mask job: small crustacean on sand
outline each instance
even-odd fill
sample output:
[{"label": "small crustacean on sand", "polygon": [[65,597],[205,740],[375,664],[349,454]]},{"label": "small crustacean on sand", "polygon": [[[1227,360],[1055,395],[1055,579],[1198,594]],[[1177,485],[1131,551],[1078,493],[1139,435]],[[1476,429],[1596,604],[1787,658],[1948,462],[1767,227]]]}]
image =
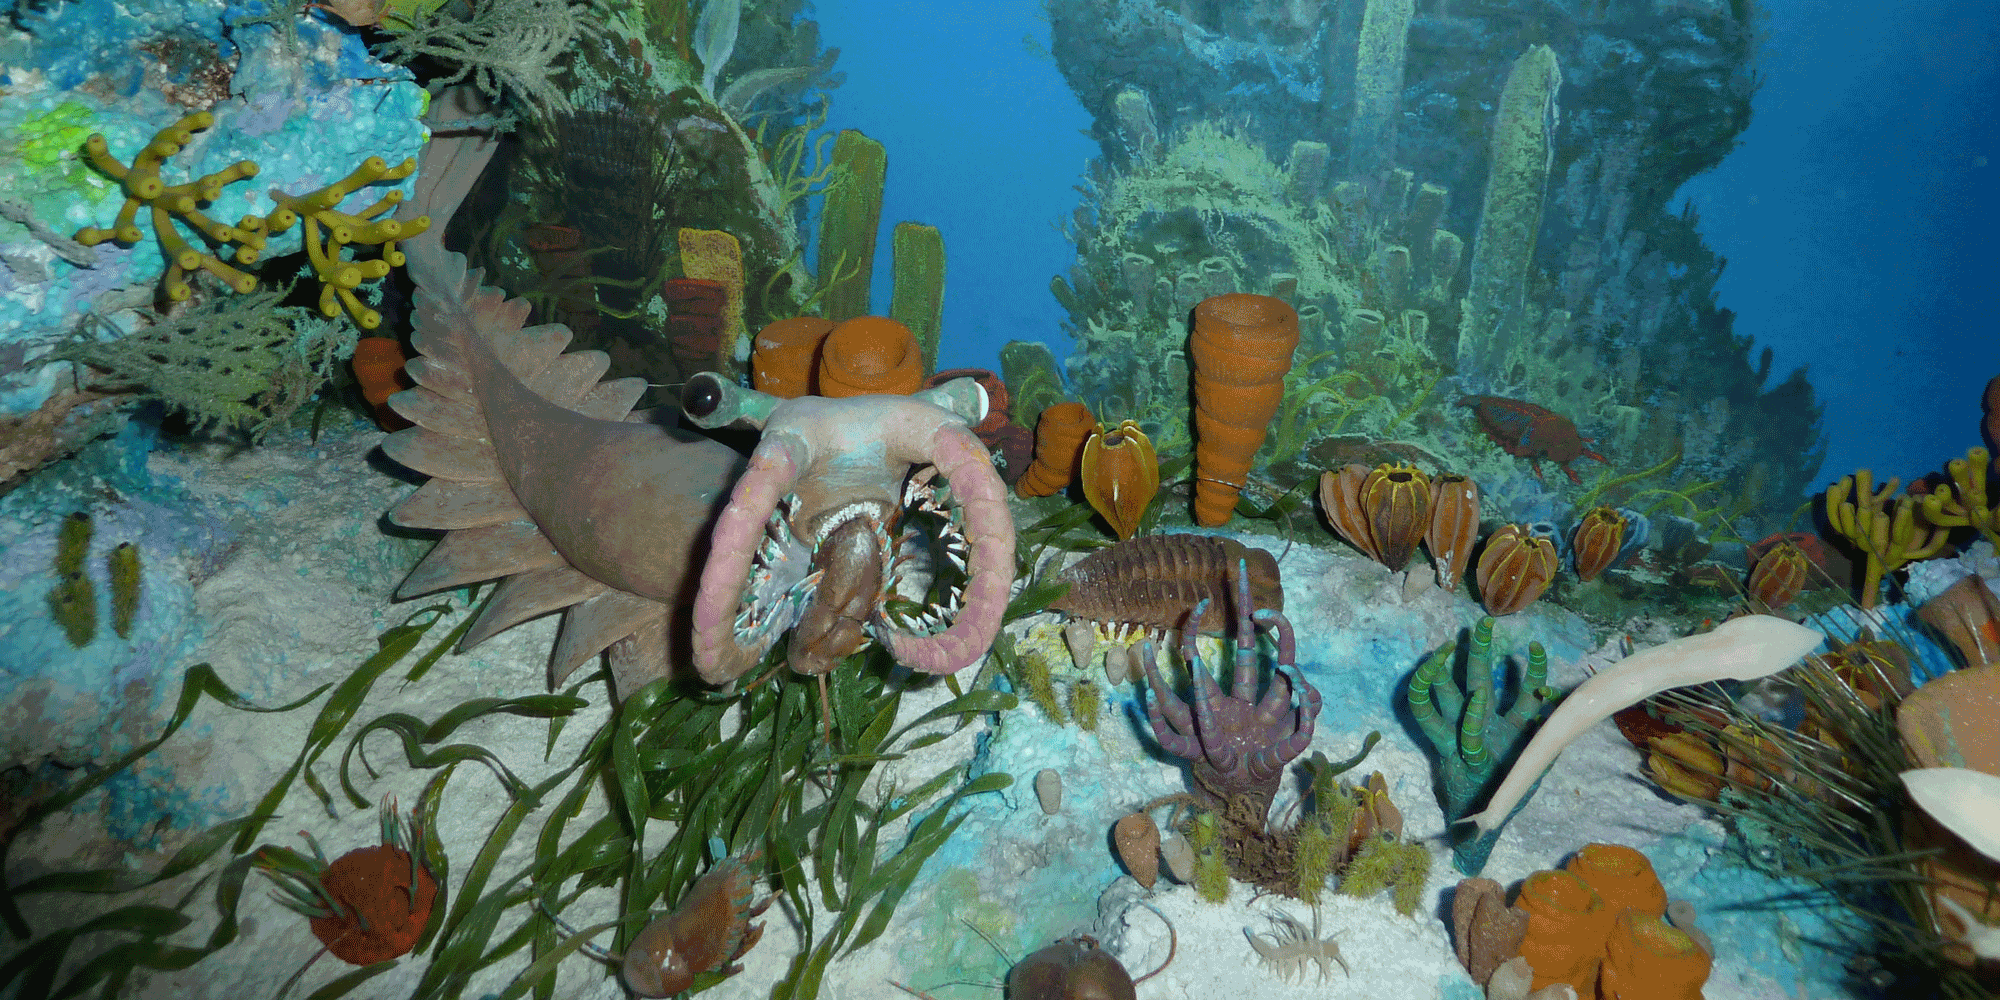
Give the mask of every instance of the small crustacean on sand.
[{"label": "small crustacean on sand", "polygon": [[1332,966],[1337,963],[1351,977],[1351,972],[1340,953],[1338,944],[1332,937],[1320,938],[1316,910],[1314,927],[1309,931],[1302,922],[1288,913],[1273,910],[1268,916],[1274,925],[1270,941],[1244,927],[1246,937],[1263,964],[1287,982],[1296,978],[1303,979],[1308,963],[1317,963],[1321,980],[1329,978]]},{"label": "small crustacean on sand", "polygon": [[690,887],[672,913],[654,920],[632,940],[624,955],[621,974],[627,986],[638,996],[653,998],[672,996],[692,987],[695,975],[706,972],[739,973],[743,966],[734,963],[759,941],[764,927],[749,920],[763,913],[775,898],[775,893],[757,901],[757,876],[753,866],[761,856],[761,848],[755,848],[722,861]]},{"label": "small crustacean on sand", "polygon": [[1541,478],[1539,460],[1545,458],[1555,462],[1572,481],[1580,485],[1580,479],[1567,463],[1584,456],[1609,464],[1607,459],[1586,447],[1590,440],[1581,437],[1572,420],[1536,404],[1497,396],[1468,396],[1460,399],[1456,405],[1472,409],[1484,432],[1509,455],[1529,458],[1537,479]]}]

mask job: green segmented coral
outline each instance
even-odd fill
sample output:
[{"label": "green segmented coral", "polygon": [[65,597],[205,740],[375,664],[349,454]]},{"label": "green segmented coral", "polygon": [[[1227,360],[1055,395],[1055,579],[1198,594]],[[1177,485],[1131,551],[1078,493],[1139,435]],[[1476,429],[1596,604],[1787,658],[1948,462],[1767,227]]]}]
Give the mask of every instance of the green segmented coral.
[{"label": "green segmented coral", "polygon": [[[1438,793],[1447,818],[1454,821],[1469,814],[1483,798],[1504,764],[1515,756],[1545,707],[1548,659],[1540,642],[1529,643],[1527,664],[1512,705],[1505,713],[1495,712],[1493,618],[1487,616],[1471,629],[1467,639],[1466,688],[1462,693],[1450,680],[1458,642],[1448,643],[1418,666],[1406,687],[1406,700],[1413,717],[1438,753]],[[1461,870],[1476,876],[1492,843],[1492,835],[1458,847],[1457,862]]]}]

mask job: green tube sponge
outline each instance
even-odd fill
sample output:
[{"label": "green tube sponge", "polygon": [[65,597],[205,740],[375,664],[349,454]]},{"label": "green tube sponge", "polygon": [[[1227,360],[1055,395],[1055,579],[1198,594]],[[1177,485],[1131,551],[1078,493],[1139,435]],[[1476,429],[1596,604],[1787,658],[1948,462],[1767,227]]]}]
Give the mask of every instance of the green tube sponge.
[{"label": "green tube sponge", "polygon": [[1501,327],[1520,305],[1533,262],[1549,168],[1552,162],[1558,110],[1556,100],[1563,77],[1552,49],[1536,44],[1516,60],[1501,93],[1490,151],[1490,168],[1476,236],[1458,349],[1458,372],[1467,375],[1485,375],[1501,369],[1509,352],[1512,337]]},{"label": "green tube sponge", "polygon": [[835,141],[831,156],[839,181],[828,188],[822,209],[817,275],[825,287],[824,304],[826,318],[836,323],[869,313],[871,278],[886,170],[885,147],[856,130],[842,130]]},{"label": "green tube sponge", "polygon": [[138,608],[141,579],[141,567],[138,547],[128,541],[117,545],[107,557],[107,565],[111,588],[112,619],[115,633],[121,638],[129,638]]},{"label": "green tube sponge", "polygon": [[935,371],[941,330],[946,261],[942,237],[938,228],[913,222],[901,222],[894,227],[892,239],[892,294],[889,316],[912,331],[922,350],[926,376]]}]

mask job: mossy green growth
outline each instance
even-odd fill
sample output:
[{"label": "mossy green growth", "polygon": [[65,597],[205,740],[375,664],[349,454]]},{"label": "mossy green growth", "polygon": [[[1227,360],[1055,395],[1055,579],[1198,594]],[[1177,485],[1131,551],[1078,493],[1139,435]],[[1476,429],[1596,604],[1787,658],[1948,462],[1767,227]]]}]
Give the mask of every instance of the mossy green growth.
[{"label": "mossy green growth", "polygon": [[96,626],[96,603],[94,585],[83,569],[94,530],[89,513],[79,511],[68,515],[61,524],[53,564],[58,583],[46,597],[52,617],[63,628],[66,638],[75,648],[84,648],[94,639]]},{"label": "mossy green growth", "polygon": [[1229,872],[1220,848],[1220,836],[1217,818],[1212,812],[1196,812],[1187,834],[1191,846],[1195,852],[1194,887],[1200,899],[1215,904],[1225,903],[1229,894]]},{"label": "mossy green growth", "polygon": [[1399,913],[1407,917],[1413,915],[1420,902],[1431,866],[1431,855],[1421,844],[1399,842],[1377,837],[1368,839],[1346,870],[1339,889],[1343,894],[1366,899],[1387,888],[1393,888],[1393,904]]},{"label": "mossy green growth", "polygon": [[1059,725],[1067,721],[1061,699],[1057,695],[1048,660],[1038,653],[1028,652],[1019,656],[1016,660],[1018,675],[1015,679],[1028,699],[1040,707],[1049,720]]},{"label": "mossy green growth", "polygon": [[1096,732],[1102,707],[1102,696],[1095,683],[1087,678],[1078,680],[1070,689],[1069,711],[1076,724],[1086,732]]},{"label": "mossy green growth", "polygon": [[[1316,903],[1325,889],[1326,881],[1335,871],[1347,824],[1334,825],[1332,817],[1314,816],[1300,824],[1296,839],[1294,876],[1296,897],[1309,903]],[[1351,821],[1352,800],[1349,798],[1346,812]]]},{"label": "mossy green growth", "polygon": [[107,556],[107,565],[111,588],[112,619],[115,633],[121,638],[129,638],[137,613],[142,575],[139,550],[131,541],[118,544]]}]

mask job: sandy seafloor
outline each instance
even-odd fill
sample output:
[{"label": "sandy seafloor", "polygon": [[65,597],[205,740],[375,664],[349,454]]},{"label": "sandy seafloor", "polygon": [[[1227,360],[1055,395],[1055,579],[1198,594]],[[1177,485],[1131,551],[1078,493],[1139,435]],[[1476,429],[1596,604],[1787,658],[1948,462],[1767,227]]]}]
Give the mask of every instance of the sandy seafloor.
[{"label": "sandy seafloor", "polygon": [[[1157,917],[1128,901],[1144,897],[1174,923],[1179,947],[1170,967],[1138,988],[1140,998],[1210,997],[1243,990],[1262,998],[1470,998],[1478,995],[1453,957],[1445,921],[1456,873],[1440,845],[1421,910],[1403,918],[1388,901],[1326,894],[1316,918],[1352,970],[1286,981],[1258,964],[1244,932],[1269,932],[1274,908],[1314,924],[1309,907],[1235,888],[1227,905],[1209,905],[1166,877],[1148,894],[1115,866],[1107,832],[1117,817],[1150,798],[1185,788],[1182,769],[1139,736],[1128,688],[1108,702],[1095,734],[1053,724],[1027,704],[884,768],[882,780],[909,783],[982,752],[982,767],[1014,774],[1011,790],[970,799],[971,817],[927,866],[881,939],[830,966],[823,997],[899,997],[890,980],[930,990],[937,998],[989,997],[1001,977],[1007,965],[968,925],[985,927],[1014,958],[1075,931],[1096,934],[1137,976],[1165,958],[1168,934]],[[253,450],[157,451],[144,471],[194,498],[212,530],[236,536],[196,567],[169,560],[144,615],[171,617],[177,600],[187,621],[144,662],[24,675],[17,654],[0,725],[9,759],[105,760],[163,726],[187,665],[209,661],[229,685],[258,704],[276,704],[348,675],[375,647],[375,637],[434,599],[392,604],[389,595],[424,544],[382,535],[377,519],[412,486],[387,474],[372,427],[342,423],[311,444],[301,432],[279,432]],[[1672,898],[1691,900],[1720,954],[1704,994],[1711,1000],[1842,998],[1840,956],[1815,946],[1829,928],[1809,911],[1730,910],[1786,889],[1731,862],[1719,826],[1697,808],[1666,799],[1636,775],[1640,756],[1606,721],[1569,749],[1504,833],[1484,874],[1510,885],[1596,839],[1635,845],[1650,855]],[[1412,838],[1435,838],[1444,824],[1431,790],[1431,763],[1390,709],[1411,667],[1481,613],[1469,599],[1430,588],[1406,601],[1400,577],[1335,543],[1319,524],[1301,521],[1280,563],[1303,666],[1326,700],[1312,746],[1336,761],[1351,756],[1371,729],[1385,737],[1352,778],[1381,769]],[[55,870],[125,865],[151,871],[196,828],[246,813],[296,756],[319,705],[280,715],[248,714],[203,702],[185,729],[123,781],[21,837],[8,863],[10,883]],[[127,993],[151,997],[268,997],[319,948],[304,919],[279,906],[256,874],[242,899],[240,940],[185,971],[138,976]],[[357,719],[401,710],[428,719],[469,698],[544,693],[553,618],[508,631],[466,655],[449,655],[416,684],[402,684],[403,665],[378,682]],[[543,759],[546,720],[486,716],[451,736],[491,748],[528,783],[567,763],[608,715],[600,685]],[[353,723],[316,769],[337,799],[334,816],[299,782],[261,840],[301,848],[295,831],[308,828],[331,856],[378,841],[377,812],[348,808],[335,771]],[[1580,618],[1544,602],[1500,624],[1499,646],[1514,651],[1537,637],[1550,648],[1553,685],[1571,686],[1607,657]],[[498,780],[474,764],[453,776],[441,815],[453,890],[507,802]],[[794,923],[780,902],[742,974],[706,994],[717,998],[766,997],[798,947]],[[177,902],[198,875],[120,897],[34,896],[22,901],[39,934],[131,901]],[[361,795],[412,802],[433,773],[407,767],[394,740],[378,734],[367,745],[379,778],[353,771]],[[622,997],[601,966],[578,956],[562,966],[558,997]],[[349,995],[401,997],[415,985],[422,963],[408,960]],[[46,559],[53,525],[16,525],[5,541],[13,554]],[[199,944],[216,921],[211,888],[184,907],[193,922],[171,940]],[[6,626],[12,644],[59,656],[46,623],[23,618]],[[1060,771],[1066,788],[1061,811],[1044,816],[1031,787],[1043,767]],[[42,600],[33,578],[17,571],[3,583],[17,614]],[[539,814],[515,838],[495,874],[513,872],[529,859]],[[613,894],[598,890],[568,911],[580,923],[615,916]],[[475,980],[466,997],[501,990],[527,960],[516,957]],[[312,968],[292,995],[301,997],[345,970],[329,956]],[[101,513],[93,557],[118,541],[119,515]],[[950,696],[934,684],[903,699],[909,716]],[[1626,628],[1643,645],[1669,638],[1636,621]],[[465,612],[457,593],[432,642]],[[601,814],[604,797],[595,794],[572,832]],[[91,955],[112,939],[86,935],[75,953]],[[1019,624],[1052,636],[1051,617]]]}]

